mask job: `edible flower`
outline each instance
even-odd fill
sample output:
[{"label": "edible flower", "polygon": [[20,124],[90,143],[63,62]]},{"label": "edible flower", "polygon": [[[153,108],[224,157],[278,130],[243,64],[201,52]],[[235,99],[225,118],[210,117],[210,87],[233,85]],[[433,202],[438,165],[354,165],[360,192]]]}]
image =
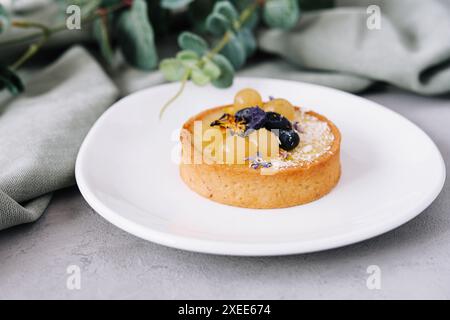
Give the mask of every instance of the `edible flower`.
[{"label": "edible flower", "polygon": [[218,126],[225,129],[230,129],[233,136],[235,134],[242,135],[243,135],[246,129],[246,124],[242,121],[237,121],[235,117],[236,116],[230,115],[232,114],[225,113],[217,120],[213,121],[210,125],[211,127]]},{"label": "edible flower", "polygon": [[256,170],[257,169],[264,168],[268,168],[272,167],[272,163],[270,162],[264,161],[259,152],[257,152],[256,156],[252,156],[245,159],[245,161],[250,161],[250,167]]},{"label": "edible flower", "polygon": [[235,118],[239,121],[245,123],[246,127],[246,131],[251,130],[258,130],[265,126],[266,120],[266,112],[257,106],[255,107],[251,107],[240,110],[235,114]]},{"label": "edible flower", "polygon": [[300,133],[304,133],[304,131],[301,127],[299,122],[297,121],[293,123],[293,127],[295,130],[296,131]]}]

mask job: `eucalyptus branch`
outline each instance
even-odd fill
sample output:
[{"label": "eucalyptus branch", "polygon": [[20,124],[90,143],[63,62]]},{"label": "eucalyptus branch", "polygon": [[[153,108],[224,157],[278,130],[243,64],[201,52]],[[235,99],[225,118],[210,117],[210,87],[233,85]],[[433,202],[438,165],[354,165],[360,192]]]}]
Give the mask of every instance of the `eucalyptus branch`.
[{"label": "eucalyptus branch", "polygon": [[[242,27],[247,21],[258,7],[262,1],[258,0],[256,1],[245,8],[240,15],[239,19],[235,28],[238,32]],[[216,54],[220,53],[223,49],[228,43],[231,39],[232,35],[230,31],[227,31],[221,39],[215,46],[206,56],[207,58],[212,59]]]},{"label": "eucalyptus branch", "polygon": [[[233,37],[233,33],[228,30],[224,34],[214,47],[201,57],[199,61],[196,66],[197,67],[201,68],[205,61],[213,59],[216,55],[220,53],[230,41]],[[254,0],[256,1],[249,5],[242,11],[236,24],[234,27],[235,31],[239,31],[260,5],[264,4],[265,0]],[[187,82],[192,71],[190,68],[185,74],[181,81],[181,87],[177,92],[169,101],[165,103],[160,112],[160,120],[163,115],[165,110],[179,97],[180,97],[184,90]]]},{"label": "eucalyptus branch", "polygon": [[[52,35],[58,32],[62,31],[66,29],[66,24],[62,25],[52,28],[40,23],[35,22],[21,21],[13,21],[12,24],[13,27],[26,29],[33,28],[42,30],[34,37],[40,37],[39,41],[30,45],[25,53],[15,62],[9,67],[13,70],[17,70],[20,67],[37,53],[49,39]],[[130,5],[129,1],[125,1],[110,7],[104,8],[99,8],[93,13],[86,17],[81,19],[84,24],[89,23],[93,21],[99,17],[105,16],[111,12],[121,9],[126,6]],[[5,43],[0,43],[0,46],[5,45]]]},{"label": "eucalyptus branch", "polygon": [[230,31],[227,31],[222,38],[212,50],[210,50],[206,56],[206,58],[211,59],[217,54],[221,52],[228,43],[230,40],[232,35]]},{"label": "eucalyptus branch", "polygon": [[33,28],[40,29],[42,34],[43,34],[47,35],[51,33],[51,29],[45,25],[37,22],[19,21],[15,20],[12,22],[12,26],[14,27],[21,28]]},{"label": "eucalyptus branch", "polygon": [[264,5],[265,1],[266,0],[258,0],[256,1],[244,9],[241,14],[238,23],[239,24],[235,27],[239,30],[242,26],[251,16],[258,7]]},{"label": "eucalyptus branch", "polygon": [[191,71],[189,70],[187,70],[184,75],[182,80],[181,81],[181,86],[180,88],[174,96],[168,101],[166,103],[163,107],[160,112],[159,117],[161,119],[166,109],[182,94],[184,90],[190,75]]},{"label": "eucalyptus branch", "polygon": [[42,24],[38,23],[22,21],[13,21],[12,24],[14,27],[23,28],[36,28],[41,30],[42,38],[36,43],[31,44],[25,53],[10,67],[12,70],[16,70],[22,66],[25,62],[37,53],[37,52],[44,44],[48,39],[50,37],[51,31],[48,27]]},{"label": "eucalyptus branch", "polygon": [[[24,23],[37,26],[38,25],[42,26],[41,31],[9,40],[0,42],[0,46],[7,46],[14,45],[22,43],[26,43],[46,36],[42,33],[42,28],[45,28],[48,33],[48,37],[65,30],[67,30],[66,24],[61,24],[54,27],[49,27],[42,24],[32,22],[18,21],[13,21],[12,23],[13,27],[24,28],[19,24]],[[81,20],[82,26],[92,22],[99,16],[117,11],[123,8],[127,7],[131,5],[130,1],[124,0],[122,3],[116,4],[109,7],[102,8],[98,8],[95,12],[85,17],[82,17]]]}]

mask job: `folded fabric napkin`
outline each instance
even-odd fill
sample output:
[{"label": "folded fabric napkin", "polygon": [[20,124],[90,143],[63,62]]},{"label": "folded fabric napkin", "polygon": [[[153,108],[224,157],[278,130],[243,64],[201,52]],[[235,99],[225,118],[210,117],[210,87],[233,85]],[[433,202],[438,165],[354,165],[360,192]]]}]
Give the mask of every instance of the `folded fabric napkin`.
[{"label": "folded fabric napkin", "polygon": [[77,152],[87,132],[97,119],[118,97],[118,91],[113,83],[93,58],[82,48],[74,47],[61,57],[57,62],[36,74],[26,81],[27,91],[21,96],[7,103],[6,97],[0,101],[0,230],[23,223],[35,221],[43,212],[50,201],[52,192],[74,184],[74,168]]},{"label": "folded fabric napkin", "polygon": [[[263,31],[259,36],[259,43],[262,50],[276,54],[298,67],[288,73],[290,78],[332,86],[352,91],[359,91],[378,81],[383,81],[420,94],[442,94],[450,92],[450,1],[446,0],[338,0],[334,9],[305,13],[297,27],[289,31],[273,30]],[[377,5],[381,11],[381,21],[378,28],[374,21],[377,17],[372,5]]]}]

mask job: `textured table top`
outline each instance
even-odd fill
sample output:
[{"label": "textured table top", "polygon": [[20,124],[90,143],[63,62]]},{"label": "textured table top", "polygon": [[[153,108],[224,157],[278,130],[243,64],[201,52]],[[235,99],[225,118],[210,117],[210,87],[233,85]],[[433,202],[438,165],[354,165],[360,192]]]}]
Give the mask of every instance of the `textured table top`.
[{"label": "textured table top", "polygon": [[[76,188],[58,192],[46,213],[38,222],[0,232],[0,298],[57,298],[72,299],[83,298],[106,299],[110,298],[179,299],[330,299],[425,298],[450,299],[450,189],[448,178],[444,189],[435,202],[417,218],[389,233],[358,244],[318,253],[283,257],[255,258],[216,256],[186,252],[157,245],[137,238],[115,227],[96,214],[86,203]],[[428,98],[396,91],[368,94],[364,96],[397,111],[423,128],[437,144],[445,160],[448,173],[450,160],[450,97]],[[371,265],[379,266],[381,273],[380,290],[370,290],[365,283],[369,276],[366,269]],[[80,271],[80,289],[68,290],[67,281],[72,276],[67,273],[68,266],[78,266]]]}]

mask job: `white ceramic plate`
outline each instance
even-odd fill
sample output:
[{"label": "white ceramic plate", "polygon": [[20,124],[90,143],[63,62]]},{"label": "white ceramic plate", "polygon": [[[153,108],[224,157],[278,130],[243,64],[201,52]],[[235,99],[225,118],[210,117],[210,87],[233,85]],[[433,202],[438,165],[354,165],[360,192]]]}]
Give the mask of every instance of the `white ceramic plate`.
[{"label": "white ceramic plate", "polygon": [[[189,83],[185,92],[167,111],[162,121],[157,120],[161,105],[178,90],[178,84],[163,85],[138,92],[119,101],[100,118],[86,138],[79,153],[76,166],[76,177],[80,190],[87,201],[96,211],[113,224],[139,237],[168,246],[199,252],[235,255],[278,255],[302,253],[334,248],[367,239],[396,228],[419,214],[436,198],[443,186],[445,175],[444,162],[435,144],[422,130],[398,114],[367,100],[336,90],[303,83],[266,79],[239,78],[231,89],[198,88]],[[330,194],[310,204],[284,209],[258,210],[237,208],[216,203],[201,197],[189,190],[180,179],[177,165],[173,160],[177,158],[178,130],[189,117],[207,108],[230,103],[238,89],[252,87],[260,91],[266,99],[269,95],[286,98],[295,104],[324,114],[341,129],[343,140],[341,155],[343,168],[342,180]]]}]

